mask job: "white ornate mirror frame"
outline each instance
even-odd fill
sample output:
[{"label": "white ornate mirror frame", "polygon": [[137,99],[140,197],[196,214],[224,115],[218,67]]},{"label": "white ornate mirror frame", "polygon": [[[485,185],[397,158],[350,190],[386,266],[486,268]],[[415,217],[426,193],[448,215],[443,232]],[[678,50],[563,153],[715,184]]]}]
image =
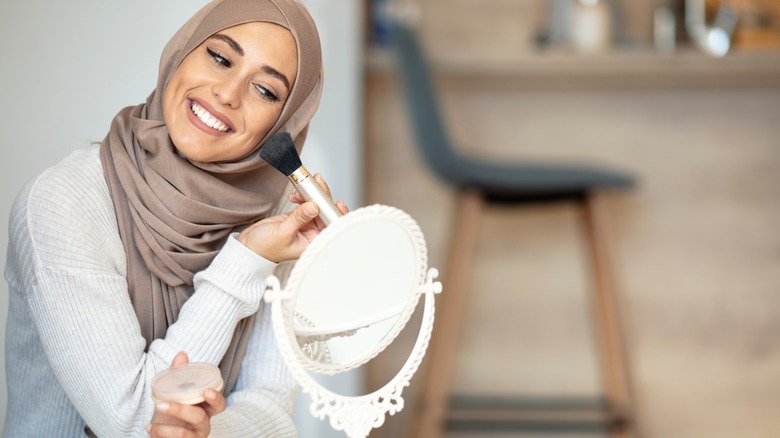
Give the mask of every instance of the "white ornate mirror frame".
[{"label": "white ornate mirror frame", "polygon": [[[329,225],[307,249],[293,268],[284,287],[276,276],[269,277],[265,299],[272,307],[273,326],[279,349],[292,375],[311,398],[310,413],[323,421],[327,416],[333,429],[344,431],[351,438],[365,437],[372,429],[382,426],[387,414],[393,415],[403,409],[404,403],[401,395],[420,365],[429,344],[434,320],[434,294],[441,292],[441,283],[435,280],[438,274],[436,268],[427,269],[427,253],[423,236],[415,222],[403,211],[385,205],[375,205],[355,210]],[[402,254],[389,249],[391,257],[405,259],[405,266],[413,266],[411,291],[397,291],[406,302],[389,329],[369,346],[344,362],[331,363],[314,360],[299,343],[300,334],[296,333],[295,306],[302,285],[308,284],[303,280],[309,272],[322,272],[322,266],[313,268],[313,264],[338,267],[340,263],[363,264],[372,275],[377,274],[375,261],[368,257],[356,258],[350,244],[342,245],[338,239],[354,242],[356,230],[362,229],[357,224],[370,224],[365,230],[371,230],[371,220],[378,224],[391,222],[400,228],[412,243],[409,251],[373,235],[360,235],[361,241],[385,257],[387,248],[376,247],[375,243],[401,249]],[[374,358],[390,344],[404,328],[419,302],[420,295],[425,297],[421,324],[414,347],[398,374],[383,387],[369,394],[358,396],[347,396],[336,393],[324,387],[310,373],[331,375],[360,366]],[[323,282],[321,293],[342,292],[339,277]],[[373,282],[396,279],[398,272],[391,269],[383,276],[392,278],[374,278]],[[369,315],[364,318],[351,317],[356,321],[379,319]],[[356,332],[364,327],[364,321],[355,324]],[[368,285],[355,292],[365,293]],[[326,253],[328,257],[317,257]]]}]

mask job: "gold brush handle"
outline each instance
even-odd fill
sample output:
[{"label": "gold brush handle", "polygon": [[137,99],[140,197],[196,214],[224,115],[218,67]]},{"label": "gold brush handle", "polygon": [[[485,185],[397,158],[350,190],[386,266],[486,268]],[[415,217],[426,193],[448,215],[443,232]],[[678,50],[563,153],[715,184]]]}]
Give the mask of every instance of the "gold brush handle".
[{"label": "gold brush handle", "polygon": [[335,205],[333,201],[323,190],[319,184],[302,165],[299,169],[292,173],[289,177],[300,194],[308,201],[314,202],[319,208],[319,216],[324,223],[328,225],[343,215]]}]

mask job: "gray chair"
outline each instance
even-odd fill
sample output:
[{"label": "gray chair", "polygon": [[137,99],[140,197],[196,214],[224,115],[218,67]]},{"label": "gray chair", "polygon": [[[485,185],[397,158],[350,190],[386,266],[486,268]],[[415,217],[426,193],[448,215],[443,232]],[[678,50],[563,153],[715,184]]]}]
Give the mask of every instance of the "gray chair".
[{"label": "gray chair", "polygon": [[[578,165],[570,165],[496,162],[466,155],[457,149],[447,133],[425,57],[413,29],[400,22],[393,22],[391,37],[399,76],[406,96],[407,110],[419,152],[430,170],[453,188],[457,196],[452,238],[442,281],[444,287],[426,363],[418,379],[423,380],[414,437],[437,438],[447,429],[491,430],[518,429],[562,430],[583,428],[608,430],[615,436],[631,436],[635,431],[635,411],[614,288],[607,236],[608,224],[601,194],[606,190],[626,189],[635,185],[631,175],[615,171]],[[576,400],[562,400],[558,403],[530,405],[525,401],[499,399],[453,400],[449,390],[453,375],[460,327],[467,304],[469,279],[481,210],[488,203],[510,203],[527,206],[550,201],[570,202],[582,209],[586,242],[590,259],[593,298],[605,395],[593,403],[582,403]]]}]

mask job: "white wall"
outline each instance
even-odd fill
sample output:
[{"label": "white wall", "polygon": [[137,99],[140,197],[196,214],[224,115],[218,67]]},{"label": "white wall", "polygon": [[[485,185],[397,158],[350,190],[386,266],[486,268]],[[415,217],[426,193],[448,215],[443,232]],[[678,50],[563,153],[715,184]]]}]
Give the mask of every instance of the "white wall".
[{"label": "white wall", "polygon": [[[201,0],[116,0],[109,2],[94,0],[73,0],[66,2],[44,0],[0,1],[0,41],[4,42],[0,91],[0,130],[3,141],[0,152],[0,265],[4,266],[9,208],[17,192],[28,180],[75,149],[103,139],[113,117],[121,107],[142,102],[155,86],[160,51],[179,26],[207,1]],[[303,159],[309,169],[326,175],[335,196],[356,207],[361,199],[360,162],[359,146],[361,119],[360,31],[361,3],[357,0],[307,0],[320,29],[324,48],[326,82],[321,107],[314,121]],[[0,343],[4,343],[4,330],[7,311],[7,286],[3,280],[0,284]],[[4,366],[0,378],[0,425],[5,420],[6,386]]]},{"label": "white wall", "polygon": [[[326,178],[335,198],[342,199],[353,209],[361,206],[362,198],[362,102],[363,98],[362,41],[362,6],[364,2],[360,0],[303,0],[317,23],[320,30],[323,49],[325,85],[320,108],[314,120],[301,159],[310,171],[320,173]],[[336,438],[345,436],[343,432],[333,431],[328,422],[314,419],[309,413],[310,398],[302,393],[298,399],[294,415],[301,437],[314,438]],[[330,383],[327,387],[348,395],[357,395],[361,392],[362,374],[360,369],[346,374],[332,377],[322,377]]]},{"label": "white wall", "polygon": [[325,86],[320,108],[312,123],[307,145],[304,149],[302,159],[310,171],[320,173],[325,176],[335,197],[344,200],[353,209],[359,206],[362,199],[362,144],[363,58],[363,0],[303,0],[317,23],[320,31],[323,48]]}]

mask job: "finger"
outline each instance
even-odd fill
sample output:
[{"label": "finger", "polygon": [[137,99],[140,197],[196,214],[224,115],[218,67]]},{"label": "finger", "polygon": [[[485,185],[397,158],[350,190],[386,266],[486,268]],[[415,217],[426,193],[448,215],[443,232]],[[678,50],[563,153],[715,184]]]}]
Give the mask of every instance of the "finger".
[{"label": "finger", "polygon": [[212,417],[222,412],[226,409],[226,401],[223,395],[219,392],[212,389],[207,389],[205,393],[205,401],[200,405],[205,409],[208,416]]},{"label": "finger", "polygon": [[157,438],[192,437],[194,436],[193,432],[185,427],[165,424],[151,424],[146,427],[147,432],[151,438]]},{"label": "finger", "polygon": [[171,364],[172,367],[175,366],[187,364],[189,362],[188,355],[184,352],[183,351],[178,353],[177,354],[174,358]]},{"label": "finger", "polygon": [[315,203],[311,202],[305,202],[297,207],[283,220],[279,226],[281,231],[289,236],[293,236],[304,226],[317,217],[319,210]]},{"label": "finger", "polygon": [[157,405],[156,410],[166,416],[174,418],[190,425],[192,429],[199,430],[203,429],[204,426],[208,427],[209,421],[209,417],[204,409],[198,406],[187,405],[175,402],[164,402]]},{"label": "finger", "polygon": [[303,197],[299,192],[295,191],[295,192],[289,194],[288,198],[290,202],[298,204],[301,204],[306,201]]},{"label": "finger", "polygon": [[342,214],[346,214],[350,211],[349,210],[345,203],[341,200],[340,200],[335,203],[336,207],[340,210]]},{"label": "finger", "polygon": [[191,430],[191,425],[177,418],[164,414],[159,411],[155,411],[150,423],[146,428],[147,432],[153,437],[170,437],[186,435],[186,431]]},{"label": "finger", "polygon": [[332,199],[332,195],[328,185],[325,181],[321,174],[318,173],[314,175],[315,181],[317,181],[324,191],[328,196],[328,197]]},{"label": "finger", "polygon": [[[314,221],[315,226],[314,228],[317,233],[322,232],[320,231],[324,230],[327,225],[325,223],[321,218],[317,217]],[[309,238],[308,240],[310,241],[313,239]]]},{"label": "finger", "polygon": [[311,242],[318,236],[321,231],[313,222],[312,226],[307,226],[301,229],[300,233],[307,242]]}]

